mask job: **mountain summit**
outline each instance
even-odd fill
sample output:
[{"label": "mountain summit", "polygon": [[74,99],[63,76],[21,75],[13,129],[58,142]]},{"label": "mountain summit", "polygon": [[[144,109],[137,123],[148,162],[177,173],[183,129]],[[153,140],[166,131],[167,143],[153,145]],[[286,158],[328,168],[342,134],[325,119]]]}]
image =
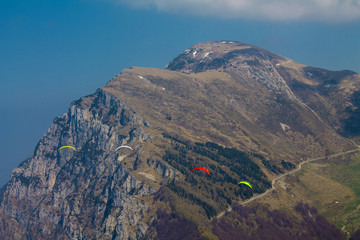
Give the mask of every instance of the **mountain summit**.
[{"label": "mountain summit", "polygon": [[270,52],[264,49],[241,42],[227,41],[217,41],[215,42],[206,42],[197,44],[187,49],[181,54],[169,63],[165,68],[169,70],[197,73],[212,69],[218,69],[223,70],[234,68],[240,64],[246,66],[258,66],[264,64],[275,64],[281,61],[290,60]]},{"label": "mountain summit", "polygon": [[[252,199],[272,188],[272,180],[289,171],[307,159],[318,158],[352,150],[358,147],[354,142],[358,140],[360,112],[360,76],[352,71],[330,71],[303,65],[260,48],[240,42],[226,41],[198,43],[183,52],[163,69],[133,67],[125,70],[93,94],[73,102],[65,115],[55,118],[51,126],[37,145],[31,157],[14,169],[8,182],[0,191],[0,238],[5,239],[228,239],[221,230],[229,221],[240,222],[236,218],[245,215],[254,216],[261,210],[263,218],[252,218],[257,224],[276,215],[282,220],[276,223],[276,228],[269,228],[273,234],[293,234],[299,238],[318,237],[326,231],[337,240],[345,237],[332,225],[323,218],[321,227],[317,228],[315,222],[321,217],[314,209],[299,203],[294,216],[264,208],[248,209],[237,205],[248,199]],[[260,228],[244,220],[242,227],[233,234],[247,238],[260,239],[265,233]],[[235,215],[221,214],[232,205]],[[236,185],[241,181],[250,182],[252,188]],[[197,167],[205,168],[209,174],[204,171],[190,171]],[[222,215],[228,219],[227,223],[219,221]],[[73,147],[59,149],[63,146]],[[122,149],[118,146],[129,146]]]}]

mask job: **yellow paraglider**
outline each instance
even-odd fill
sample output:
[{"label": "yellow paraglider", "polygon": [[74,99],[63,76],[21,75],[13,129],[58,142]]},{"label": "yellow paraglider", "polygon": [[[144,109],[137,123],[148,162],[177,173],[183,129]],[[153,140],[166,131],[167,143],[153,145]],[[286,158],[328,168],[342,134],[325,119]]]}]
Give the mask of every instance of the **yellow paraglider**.
[{"label": "yellow paraglider", "polygon": [[76,148],[72,146],[63,146],[59,148],[58,151],[64,148],[72,148],[75,152],[76,150]]},{"label": "yellow paraglider", "polygon": [[249,182],[245,181],[241,181],[237,184],[244,184],[250,187],[251,188],[253,188],[251,184]]}]

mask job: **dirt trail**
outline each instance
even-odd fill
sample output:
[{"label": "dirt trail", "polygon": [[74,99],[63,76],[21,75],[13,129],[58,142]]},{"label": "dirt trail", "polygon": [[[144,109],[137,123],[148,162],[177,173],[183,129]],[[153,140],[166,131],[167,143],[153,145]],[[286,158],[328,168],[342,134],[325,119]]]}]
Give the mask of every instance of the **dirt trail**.
[{"label": "dirt trail", "polygon": [[[300,163],[297,167],[297,168],[289,172],[283,174],[277,177],[272,180],[272,188],[269,189],[263,193],[253,197],[243,202],[240,202],[241,205],[245,205],[257,199],[261,198],[265,196],[271,191],[275,190],[275,185],[276,181],[287,176],[295,173],[301,170],[303,164],[327,158],[331,158],[336,157],[355,152],[360,151],[360,147],[356,149],[350,150],[348,151],[330,155],[322,157],[312,158],[314,159],[309,159]],[[217,219],[218,218],[222,217],[225,213],[226,212],[228,212],[232,210],[231,206],[226,210],[217,215]]]}]

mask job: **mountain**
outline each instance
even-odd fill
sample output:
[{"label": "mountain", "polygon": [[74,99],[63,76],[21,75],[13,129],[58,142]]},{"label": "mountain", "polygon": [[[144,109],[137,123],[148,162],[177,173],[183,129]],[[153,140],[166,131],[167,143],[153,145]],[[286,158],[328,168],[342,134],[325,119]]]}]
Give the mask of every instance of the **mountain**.
[{"label": "mountain", "polygon": [[[196,44],[183,52],[163,69],[133,67],[125,70],[93,94],[73,102],[66,114],[57,118],[36,146],[32,156],[12,171],[10,180],[0,191],[0,239],[230,239],[228,234],[255,239],[291,234],[296,239],[346,239],[345,235],[312,206],[298,201],[285,210],[272,209],[262,203],[244,207],[239,203],[272,189],[272,180],[293,169],[305,160],[349,152],[358,147],[360,110],[360,75],[350,71],[330,71],[303,65],[255,46],[240,42],[219,41]],[[242,180],[250,182],[253,188],[236,184]],[[200,170],[190,171],[196,167],[205,167],[210,174]],[[234,211],[221,215],[230,205]],[[117,149],[122,144],[132,149]],[[62,145],[75,147],[61,149]],[[280,192],[275,189],[272,194]]]}]

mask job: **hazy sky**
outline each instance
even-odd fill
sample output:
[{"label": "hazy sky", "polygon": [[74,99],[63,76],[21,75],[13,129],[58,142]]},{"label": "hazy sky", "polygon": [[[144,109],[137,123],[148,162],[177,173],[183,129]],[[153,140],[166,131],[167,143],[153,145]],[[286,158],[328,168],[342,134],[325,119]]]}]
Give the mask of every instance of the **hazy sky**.
[{"label": "hazy sky", "polygon": [[0,4],[0,114],[0,185],[5,184],[12,169],[29,157],[38,141],[49,127],[54,118],[66,112],[71,101],[92,93],[99,87],[104,85],[123,69],[135,66],[163,68],[167,63],[188,47],[199,42],[214,40],[235,40],[245,42],[259,46],[304,64],[336,70],[349,69],[360,72],[360,0],[173,0],[78,0],[44,1],[2,0]]}]

